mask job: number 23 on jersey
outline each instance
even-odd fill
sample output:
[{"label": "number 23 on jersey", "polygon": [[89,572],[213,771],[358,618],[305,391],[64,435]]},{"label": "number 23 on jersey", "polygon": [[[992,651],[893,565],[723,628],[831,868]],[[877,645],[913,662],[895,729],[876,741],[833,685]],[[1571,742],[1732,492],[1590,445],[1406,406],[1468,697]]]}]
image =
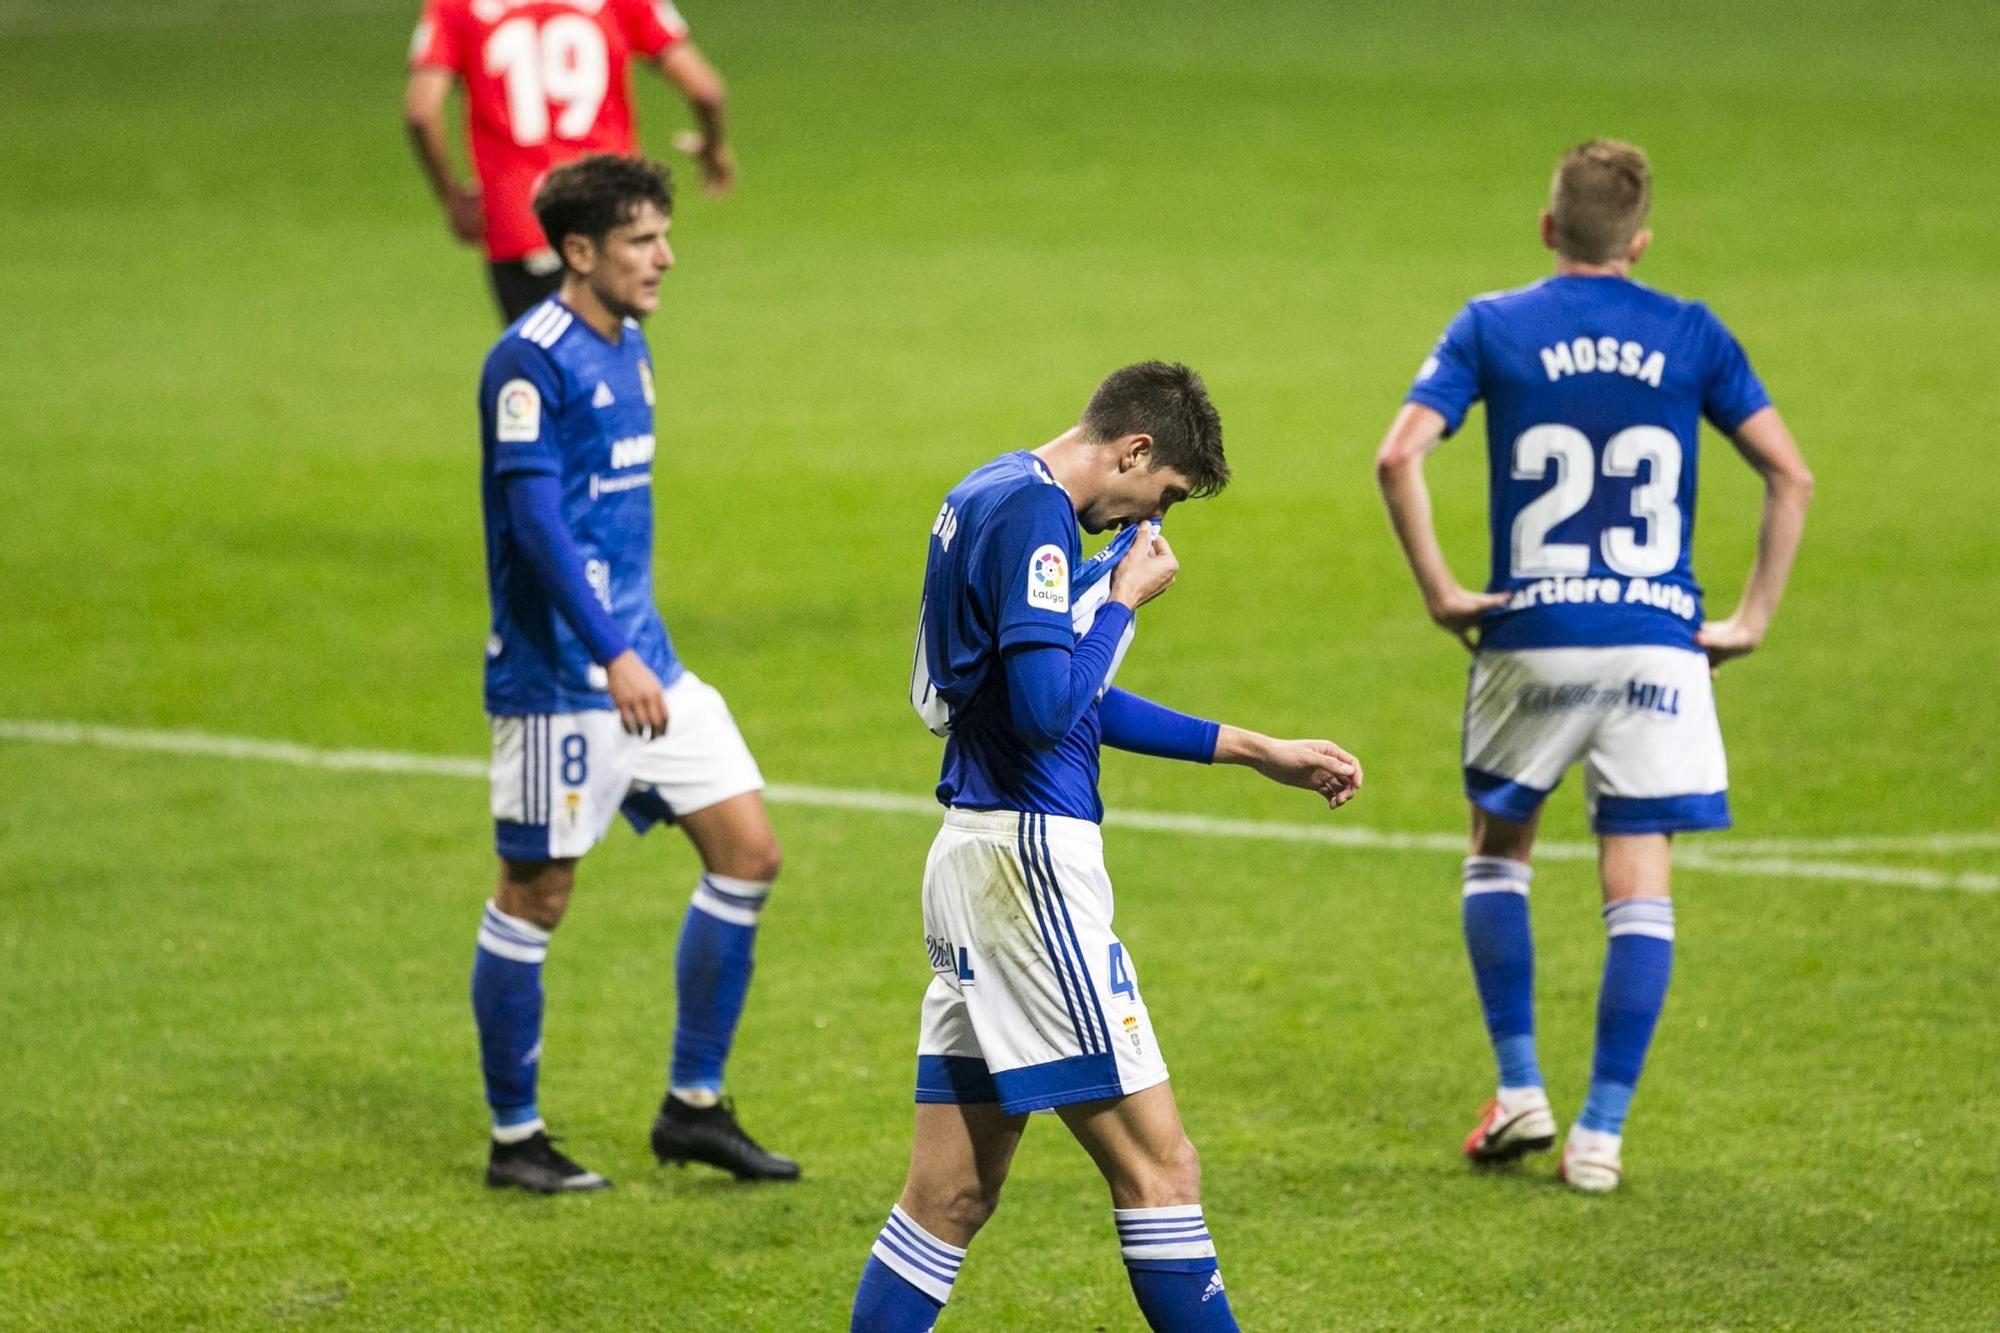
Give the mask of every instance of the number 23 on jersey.
[{"label": "number 23 on jersey", "polygon": [[1589,506],[1599,478],[1640,479],[1631,491],[1632,524],[1606,524],[1598,537],[1604,563],[1619,574],[1645,578],[1667,573],[1679,564],[1683,541],[1683,515],[1679,500],[1683,453],[1680,439],[1662,427],[1642,424],[1619,431],[1605,444],[1600,462],[1588,438],[1577,428],[1560,424],[1540,424],[1521,432],[1512,446],[1511,475],[1517,482],[1554,478],[1550,487],[1520,509],[1511,527],[1510,572],[1516,578],[1586,575],[1592,564],[1589,544],[1549,541],[1551,531]]}]

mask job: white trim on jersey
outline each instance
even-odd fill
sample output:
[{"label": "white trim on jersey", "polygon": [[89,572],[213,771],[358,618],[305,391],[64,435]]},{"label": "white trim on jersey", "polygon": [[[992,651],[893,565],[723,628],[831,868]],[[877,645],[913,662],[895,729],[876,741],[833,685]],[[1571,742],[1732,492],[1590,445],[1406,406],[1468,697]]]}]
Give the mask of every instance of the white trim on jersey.
[{"label": "white trim on jersey", "polygon": [[549,300],[528,316],[519,329],[519,336],[546,349],[553,347],[574,320],[574,316],[559,303]]}]

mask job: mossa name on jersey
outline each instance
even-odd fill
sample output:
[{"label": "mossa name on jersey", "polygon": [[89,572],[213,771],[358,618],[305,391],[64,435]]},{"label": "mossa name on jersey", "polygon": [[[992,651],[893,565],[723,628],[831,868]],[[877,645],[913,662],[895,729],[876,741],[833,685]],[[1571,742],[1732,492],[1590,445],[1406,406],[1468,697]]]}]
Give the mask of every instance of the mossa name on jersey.
[{"label": "mossa name on jersey", "polygon": [[1553,382],[1570,375],[1593,372],[1614,373],[1638,379],[1657,389],[1661,384],[1666,360],[1665,354],[1657,350],[1649,352],[1640,343],[1608,336],[1594,338],[1578,337],[1541,348],[1539,354],[1549,380]]}]

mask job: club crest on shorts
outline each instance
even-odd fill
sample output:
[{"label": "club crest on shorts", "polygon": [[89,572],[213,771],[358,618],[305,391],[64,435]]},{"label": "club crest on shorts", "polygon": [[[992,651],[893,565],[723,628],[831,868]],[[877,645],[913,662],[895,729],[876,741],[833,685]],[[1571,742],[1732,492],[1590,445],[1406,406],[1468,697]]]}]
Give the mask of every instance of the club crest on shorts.
[{"label": "club crest on shorts", "polygon": [[1069,582],[1066,556],[1061,548],[1053,544],[1045,544],[1034,551],[1030,558],[1026,597],[1030,606],[1064,614],[1069,610]]}]

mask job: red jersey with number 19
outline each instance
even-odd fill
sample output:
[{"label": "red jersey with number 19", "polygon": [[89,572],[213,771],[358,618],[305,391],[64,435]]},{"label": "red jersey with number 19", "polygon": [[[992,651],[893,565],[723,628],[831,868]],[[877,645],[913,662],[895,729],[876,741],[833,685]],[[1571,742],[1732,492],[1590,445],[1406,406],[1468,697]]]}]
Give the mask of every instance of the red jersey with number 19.
[{"label": "red jersey with number 19", "polygon": [[667,0],[429,0],[412,42],[411,67],[454,71],[465,88],[473,164],[484,194],[487,254],[495,261],[517,260],[547,246],[531,208],[532,194],[546,170],[560,163],[597,152],[630,154],[636,147],[627,68],[632,53],[651,59],[687,38],[687,25]]}]

